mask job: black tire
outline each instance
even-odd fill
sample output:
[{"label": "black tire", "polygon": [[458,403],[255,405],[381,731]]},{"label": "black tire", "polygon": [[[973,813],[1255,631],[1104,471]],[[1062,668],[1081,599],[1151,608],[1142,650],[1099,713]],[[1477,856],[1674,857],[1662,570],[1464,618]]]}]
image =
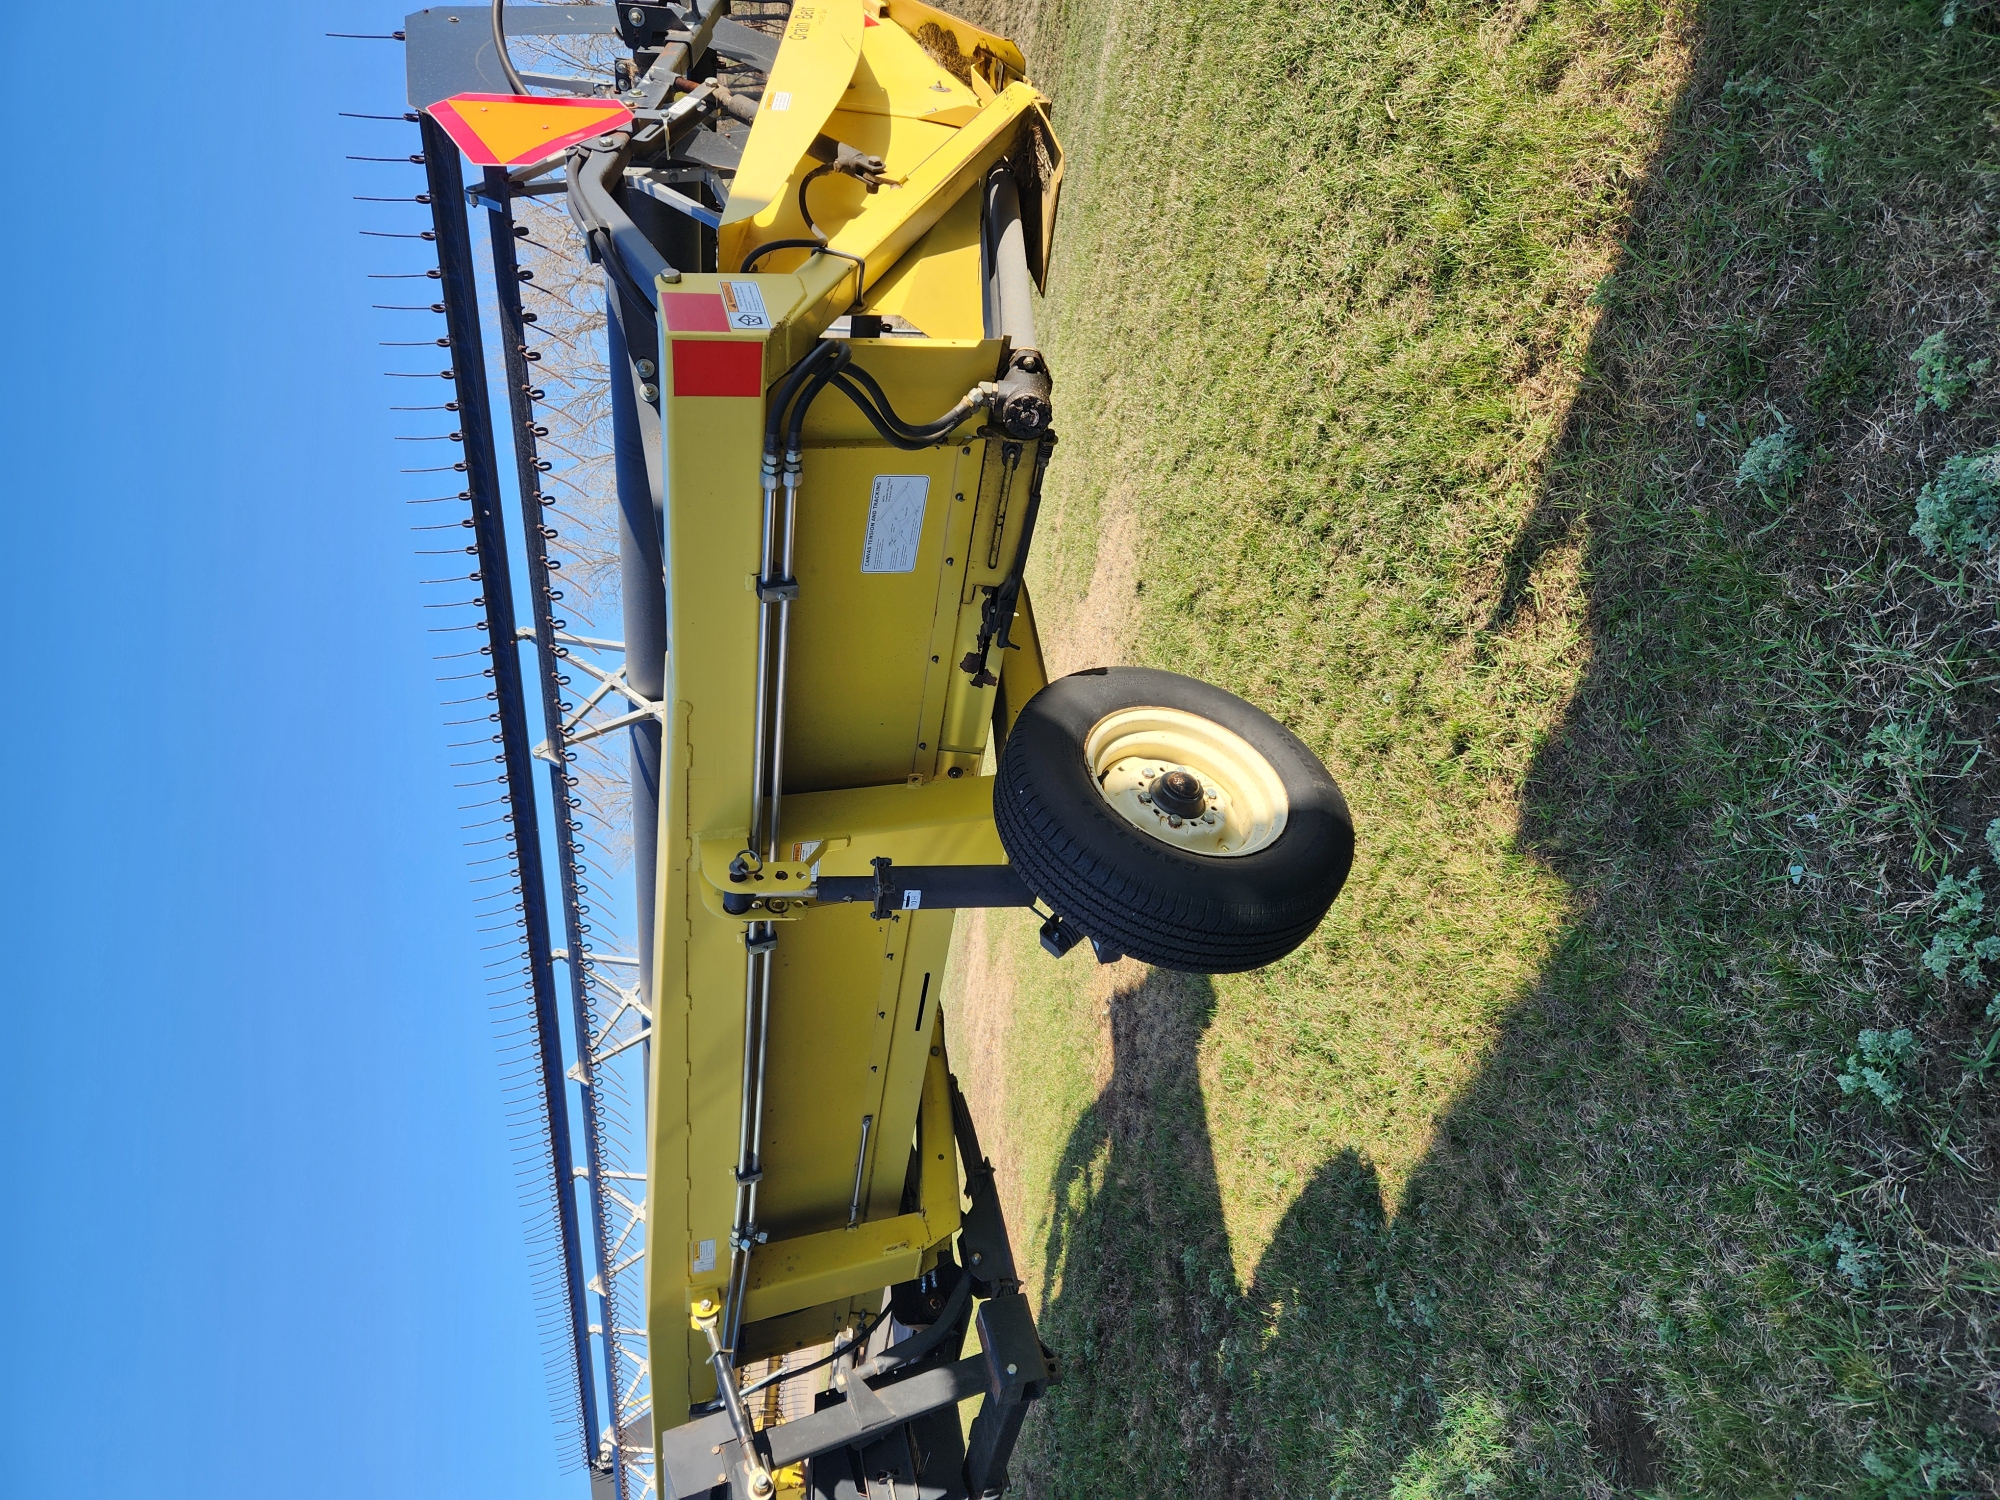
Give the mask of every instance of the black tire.
[{"label": "black tire", "polygon": [[[1025,704],[1000,753],[994,796],[996,825],[1011,862],[1033,892],[1069,925],[1105,947],[1160,967],[1194,973],[1230,973],[1260,968],[1292,952],[1314,932],[1347,878],[1354,850],[1351,818],[1339,786],[1306,745],[1269,715],[1219,688],[1169,672],[1138,667],[1084,671],[1052,682]],[[1270,845],[1242,856],[1193,853],[1154,837],[1127,821],[1101,796],[1083,747],[1092,729],[1114,711],[1143,707],[1170,708],[1202,716],[1237,734],[1265,758],[1282,783],[1289,804],[1283,829]]]}]

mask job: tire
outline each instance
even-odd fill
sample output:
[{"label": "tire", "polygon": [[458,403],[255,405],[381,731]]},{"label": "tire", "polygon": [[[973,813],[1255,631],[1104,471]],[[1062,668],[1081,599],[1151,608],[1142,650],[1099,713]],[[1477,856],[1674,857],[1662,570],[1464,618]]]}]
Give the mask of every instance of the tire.
[{"label": "tire", "polygon": [[[1052,681],[1024,706],[999,756],[994,795],[996,826],[1009,859],[1034,894],[1101,950],[1187,973],[1229,973],[1257,969],[1289,954],[1313,933],[1345,882],[1353,857],[1351,816],[1337,783],[1302,741],[1266,713],[1218,688],[1174,673],[1144,668],[1099,668]],[[1190,815],[1185,822],[1166,817],[1167,793],[1192,787],[1195,795],[1171,804]],[[1121,756],[1121,746],[1171,743],[1182,750]],[[1216,768],[1202,763],[1204,734],[1220,746]],[[1241,825],[1239,847],[1229,850],[1231,820]],[[1165,780],[1167,764],[1197,779]]]}]

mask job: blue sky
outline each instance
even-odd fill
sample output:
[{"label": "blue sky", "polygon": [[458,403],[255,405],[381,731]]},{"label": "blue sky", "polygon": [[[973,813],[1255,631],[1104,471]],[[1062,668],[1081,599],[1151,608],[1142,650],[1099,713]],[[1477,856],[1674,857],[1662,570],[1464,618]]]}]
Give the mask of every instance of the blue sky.
[{"label": "blue sky", "polygon": [[363,273],[419,258],[358,237],[359,227],[419,227],[418,208],[365,213],[350,192],[418,190],[418,168],[358,167],[344,153],[415,150],[413,127],[340,121],[335,111],[402,108],[400,45],[323,40],[323,30],[391,31],[399,7],[181,4],[130,8],[12,7],[1,55],[17,202],[6,236],[9,580],[5,588],[5,964],[0,1153],[6,1179],[0,1488],[9,1497],[582,1497],[587,1487],[556,1460],[467,880],[405,498],[392,420],[385,371],[402,365]]}]

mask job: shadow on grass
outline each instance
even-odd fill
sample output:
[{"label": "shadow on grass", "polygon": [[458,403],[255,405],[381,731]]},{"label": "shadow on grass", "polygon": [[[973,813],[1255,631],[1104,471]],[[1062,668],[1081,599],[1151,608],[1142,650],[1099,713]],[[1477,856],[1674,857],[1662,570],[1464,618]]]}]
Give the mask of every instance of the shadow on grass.
[{"label": "shadow on grass", "polygon": [[[1912,426],[1907,354],[1936,328],[1989,341],[1972,120],[1996,54],[1987,10],[1954,37],[1924,5],[1805,9],[1721,2],[1704,8],[1695,72],[1653,164],[1538,506],[1498,565],[1490,632],[1532,607],[1536,563],[1552,547],[1583,534],[1590,664],[1524,788],[1521,841],[1579,893],[1573,923],[1390,1215],[1371,1165],[1349,1150],[1325,1163],[1293,1204],[1245,1289],[1233,1269],[1196,1056],[1216,1003],[1208,981],[1160,973],[1112,999],[1113,1075],[1067,1144],[1042,1263],[1045,1335],[1067,1363],[1025,1460],[1030,1493],[1086,1496],[1693,1494],[1757,1496],[1993,1493],[1996,1379],[1979,1290],[1950,1267],[1992,1264],[1996,1115],[1977,1079],[1949,1061],[1977,1038],[1979,997],[1938,998],[1889,912],[1920,893],[2000,803],[2000,781],[1979,771],[1945,795],[1935,779],[1994,748],[1989,697],[1955,688],[1992,672],[1947,595],[1913,572],[1908,507],[1940,454],[1994,443],[1994,419],[1975,406]],[[1858,1026],[1914,1024],[1930,1056],[1902,1116],[1868,1116],[1832,1086]],[[1805,459],[1798,479],[1764,491],[1735,481],[1744,449],[1782,426]],[[1903,754],[1876,731],[1910,723],[1955,750]]]}]

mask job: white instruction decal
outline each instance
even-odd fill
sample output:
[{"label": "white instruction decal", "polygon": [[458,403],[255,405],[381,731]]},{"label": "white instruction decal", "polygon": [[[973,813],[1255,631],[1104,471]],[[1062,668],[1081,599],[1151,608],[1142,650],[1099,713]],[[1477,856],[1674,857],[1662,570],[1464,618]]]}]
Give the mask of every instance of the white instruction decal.
[{"label": "white instruction decal", "polygon": [[874,478],[861,570],[865,574],[913,573],[921,539],[929,476],[883,475]]},{"label": "white instruction decal", "polygon": [[791,103],[791,94],[788,90],[772,94],[769,109],[774,112],[784,112],[789,110]]},{"label": "white instruction decal", "polygon": [[921,889],[906,889],[902,894],[902,910],[921,909]]},{"label": "white instruction decal", "polygon": [[698,1242],[693,1261],[692,1269],[695,1273],[712,1272],[716,1267],[716,1241],[712,1239],[705,1239]]},{"label": "white instruction decal", "polygon": [[771,328],[771,324],[761,290],[755,282],[726,280],[720,283],[720,293],[726,309],[729,324],[732,329],[750,330]]}]

